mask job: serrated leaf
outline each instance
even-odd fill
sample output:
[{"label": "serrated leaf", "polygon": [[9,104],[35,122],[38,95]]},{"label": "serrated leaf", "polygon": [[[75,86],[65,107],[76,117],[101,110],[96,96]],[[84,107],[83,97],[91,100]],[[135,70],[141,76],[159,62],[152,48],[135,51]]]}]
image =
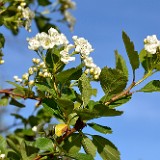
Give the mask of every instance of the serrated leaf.
[{"label": "serrated leaf", "polygon": [[92,156],[87,154],[81,153],[76,153],[72,154],[74,153],[70,154],[72,153],[67,153],[66,156],[73,158],[76,160],[94,160]]},{"label": "serrated leaf", "polygon": [[160,80],[154,80],[152,81],[147,84],[142,88],[139,90],[137,91],[142,92],[160,92]]},{"label": "serrated leaf", "polygon": [[59,107],[64,114],[65,112],[65,115],[69,115],[72,111],[74,107],[74,104],[71,100],[67,99],[57,98],[56,101]]},{"label": "serrated leaf", "polygon": [[88,125],[97,131],[104,134],[108,134],[112,133],[112,129],[110,127],[99,125],[101,124],[97,124],[93,122],[91,123],[87,123],[87,125]]},{"label": "serrated leaf", "polygon": [[55,90],[48,85],[44,83],[35,83],[35,86],[37,86],[37,89],[43,92],[47,92],[51,94],[53,96],[55,96],[56,95]]},{"label": "serrated leaf", "polygon": [[25,105],[17,101],[16,99],[12,98],[11,99],[9,104],[12,105],[16,106],[20,108],[26,107],[25,106]]},{"label": "serrated leaf", "polygon": [[138,67],[139,69],[139,58],[138,53],[139,52],[135,51],[133,42],[131,41],[127,34],[123,31],[122,34],[123,41],[125,46],[128,57],[133,70],[133,73]]},{"label": "serrated leaf", "polygon": [[3,34],[0,33],[0,48],[3,48],[5,43],[5,39],[3,35]]},{"label": "serrated leaf", "polygon": [[45,112],[46,110],[48,114],[52,116],[54,115],[56,117],[62,119],[61,114],[61,112],[58,106],[57,105],[57,104],[54,99],[53,99],[46,98],[42,100],[42,104],[45,110]]},{"label": "serrated leaf", "polygon": [[53,151],[54,148],[52,140],[48,138],[42,137],[40,137],[36,139],[35,146],[39,148],[40,150],[45,151]]},{"label": "serrated leaf", "polygon": [[101,71],[100,78],[99,76],[100,83],[104,92],[106,93],[106,96],[108,96],[119,93],[124,90],[127,84],[127,78],[124,74],[123,72],[118,69],[114,69],[106,67],[104,67]]},{"label": "serrated leaf", "polygon": [[75,68],[71,68],[67,70],[60,72],[57,76],[57,80],[61,82],[62,83],[64,83],[71,80],[78,80],[82,74],[82,67],[80,64],[79,66]]},{"label": "serrated leaf", "polygon": [[82,145],[86,153],[90,155],[94,158],[96,154],[96,148],[92,141],[86,136],[84,135],[82,135]]},{"label": "serrated leaf", "polygon": [[120,160],[120,154],[119,152],[113,143],[106,139],[102,137],[97,135],[93,135],[92,138],[93,136],[93,142],[97,148],[97,150],[101,157],[105,160]]},{"label": "serrated leaf", "polygon": [[101,104],[96,104],[92,110],[86,109],[88,108],[82,109],[74,109],[74,110],[77,114],[82,120],[90,120],[95,118],[104,117],[118,116],[122,114],[123,113],[122,111],[118,111],[114,109],[111,109],[105,105]]},{"label": "serrated leaf", "polygon": [[118,69],[122,71],[127,78],[128,78],[128,69],[126,65],[126,63],[123,57],[119,54],[117,50],[115,51],[116,65],[116,69]]},{"label": "serrated leaf", "polygon": [[81,147],[81,143],[82,139],[81,135],[77,133],[73,133],[73,135],[72,133],[70,137],[69,135],[69,137],[65,139],[63,143],[64,143],[62,147],[67,153],[78,153],[80,151]]},{"label": "serrated leaf", "polygon": [[90,81],[86,74],[82,74],[82,75],[79,80],[78,85],[80,91],[82,95],[83,106],[86,107],[89,102],[91,97],[93,94],[94,93],[92,88],[90,84]]}]

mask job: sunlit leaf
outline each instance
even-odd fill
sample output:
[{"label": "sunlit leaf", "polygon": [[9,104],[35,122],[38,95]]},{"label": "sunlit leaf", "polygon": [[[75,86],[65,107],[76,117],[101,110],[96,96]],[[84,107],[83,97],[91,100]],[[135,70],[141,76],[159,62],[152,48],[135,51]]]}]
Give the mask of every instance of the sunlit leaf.
[{"label": "sunlit leaf", "polygon": [[112,133],[112,131],[110,127],[105,126],[98,124],[97,124],[93,122],[91,123],[87,123],[87,125],[88,125],[97,131],[104,134],[108,134]]},{"label": "sunlit leaf", "polygon": [[126,63],[123,57],[119,54],[117,50],[115,51],[116,65],[116,69],[118,69],[122,71],[127,78],[128,76],[128,69],[126,65]]},{"label": "sunlit leaf", "polygon": [[90,140],[87,136],[83,135],[82,136],[82,145],[86,153],[90,155],[94,158],[96,154],[96,148],[92,141],[93,140]]},{"label": "sunlit leaf", "polygon": [[127,78],[124,74],[123,72],[118,69],[114,69],[106,67],[104,67],[101,71],[100,78],[99,76],[100,82],[100,83],[104,92],[105,92],[107,97],[108,96],[110,95],[119,93],[124,90],[127,84]]},{"label": "sunlit leaf", "polygon": [[129,58],[129,60],[133,70],[133,73],[138,67],[139,69],[139,58],[138,53],[139,52],[135,51],[133,42],[131,41],[127,34],[123,31],[122,34],[123,41],[126,49],[127,54]]},{"label": "sunlit leaf", "polygon": [[45,151],[53,151],[54,148],[52,147],[54,146],[52,140],[48,138],[42,137],[40,137],[36,139],[35,146],[39,148],[40,150]]},{"label": "sunlit leaf", "polygon": [[106,139],[102,137],[97,135],[93,135],[92,138],[93,136],[93,142],[97,148],[97,150],[101,157],[106,160],[120,160],[120,154],[116,147],[115,147],[113,143]]},{"label": "sunlit leaf", "polygon": [[142,88],[139,90],[137,91],[142,92],[160,92],[160,80],[154,80],[152,81],[147,84]]}]

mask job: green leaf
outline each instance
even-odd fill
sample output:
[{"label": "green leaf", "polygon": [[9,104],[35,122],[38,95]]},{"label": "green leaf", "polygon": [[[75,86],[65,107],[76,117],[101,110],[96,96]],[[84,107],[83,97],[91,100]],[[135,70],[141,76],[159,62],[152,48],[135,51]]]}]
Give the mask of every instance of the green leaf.
[{"label": "green leaf", "polygon": [[74,107],[74,104],[71,100],[67,99],[57,98],[56,101],[62,112],[66,114],[64,115],[69,115],[72,111]]},{"label": "green leaf", "polygon": [[62,83],[62,84],[68,82],[66,81],[74,80],[78,80],[82,74],[82,67],[80,64],[79,66],[75,68],[71,68],[67,70],[60,72],[57,76],[57,80]]},{"label": "green leaf", "polygon": [[25,105],[17,101],[16,99],[12,98],[11,99],[9,104],[12,105],[16,106],[20,108],[26,107],[25,106]]},{"label": "green leaf", "polygon": [[102,137],[97,135],[93,135],[92,138],[93,136],[93,142],[97,148],[97,150],[101,157],[105,160],[120,160],[120,154],[119,152],[113,143],[106,139]]},{"label": "green leaf", "polygon": [[52,96],[56,96],[55,90],[48,85],[49,84],[43,83],[35,83],[35,86],[37,86],[37,89],[43,92],[47,92],[51,94]]},{"label": "green leaf", "polygon": [[53,47],[55,48],[47,50],[46,57],[45,59],[46,65],[50,72],[55,74],[56,73],[57,73],[63,69],[65,65],[64,65],[63,61],[62,63],[60,59],[60,53],[59,55],[60,51],[64,48]]},{"label": "green leaf", "polygon": [[17,84],[17,83],[9,81],[6,82],[16,87],[13,91],[13,93],[22,94],[20,95],[25,96],[25,88],[24,88],[20,85]]},{"label": "green leaf", "polygon": [[5,154],[7,145],[6,142],[5,138],[0,135],[0,154],[3,153]]},{"label": "green leaf", "polygon": [[154,80],[152,81],[147,84],[142,88],[139,90],[137,91],[142,92],[160,92],[160,80]]},{"label": "green leaf", "polygon": [[81,109],[74,109],[74,113],[75,111],[79,117],[80,116],[81,119],[84,120],[90,120],[96,118],[103,117],[118,116],[122,114],[123,113],[122,111],[118,111],[114,109],[110,109],[110,108],[102,104],[96,104],[92,110],[86,109],[88,108],[83,109],[79,108]]},{"label": "green leaf", "polygon": [[81,135],[77,133],[72,133],[74,134],[70,134],[72,135],[70,136],[64,140],[64,143],[62,147],[67,153],[78,153],[80,151],[81,147],[81,143],[82,139]]},{"label": "green leaf", "polygon": [[87,123],[87,125],[88,125],[97,131],[104,134],[108,134],[112,133],[112,131],[110,127],[99,125],[101,124],[97,124],[92,122],[93,123]]},{"label": "green leaf", "polygon": [[83,137],[82,140],[82,145],[86,153],[90,155],[94,158],[96,154],[96,148],[92,141],[86,136],[83,134],[82,137]]},{"label": "green leaf", "polygon": [[0,98],[0,107],[3,106],[7,106],[9,101],[8,99],[8,95],[7,97],[5,96],[4,96]]},{"label": "green leaf", "polygon": [[90,81],[86,74],[85,73],[83,74],[82,75],[79,80],[78,85],[80,91],[82,95],[83,106],[86,107],[89,102],[91,97],[93,94],[93,90],[90,84]]},{"label": "green leaf", "polygon": [[18,114],[12,113],[11,115],[15,117],[17,119],[23,120],[22,121],[25,125],[27,123],[27,119],[26,119],[22,116]]},{"label": "green leaf", "polygon": [[49,99],[50,98],[46,98],[42,100],[42,104],[44,108],[47,112],[47,114],[51,115],[51,116],[55,115],[54,116],[61,119],[62,117],[61,116],[61,112],[58,106],[57,105],[57,104],[53,98]]},{"label": "green leaf", "polygon": [[94,160],[92,156],[87,154],[81,153],[73,153],[75,154],[71,153],[73,154],[67,153],[66,156],[73,158],[76,160]]},{"label": "green leaf", "polygon": [[141,51],[139,55],[140,61],[145,71],[145,73],[152,71],[154,69],[160,70],[160,59],[159,54],[151,54],[146,51],[144,49],[142,50]]},{"label": "green leaf", "polygon": [[9,152],[8,150],[7,157],[8,158],[11,160],[21,160],[21,159],[20,155],[15,152],[11,150]]},{"label": "green leaf", "polygon": [[36,139],[35,146],[39,148],[40,150],[45,151],[53,151],[54,147],[52,140],[44,137],[40,137]]},{"label": "green leaf", "polygon": [[106,93],[106,96],[108,96],[119,93],[124,90],[127,84],[127,78],[124,74],[123,72],[118,69],[114,69],[106,67],[104,67],[101,71],[101,73],[99,79],[100,79],[100,83],[104,92]]},{"label": "green leaf", "polygon": [[127,78],[128,78],[128,69],[126,65],[126,63],[123,57],[119,54],[117,50],[115,51],[116,65],[116,69],[118,69],[122,71]]},{"label": "green leaf", "polygon": [[135,51],[133,42],[131,41],[130,40],[130,39],[127,34],[123,31],[122,34],[123,41],[125,46],[128,57],[134,73],[136,69],[139,68],[139,58],[138,53],[139,52]]},{"label": "green leaf", "polygon": [[3,35],[3,34],[0,33],[0,48],[3,48],[5,43],[5,39]]},{"label": "green leaf", "polygon": [[51,4],[52,3],[48,0],[43,1],[45,0],[38,0],[38,4],[42,6],[46,6]]}]

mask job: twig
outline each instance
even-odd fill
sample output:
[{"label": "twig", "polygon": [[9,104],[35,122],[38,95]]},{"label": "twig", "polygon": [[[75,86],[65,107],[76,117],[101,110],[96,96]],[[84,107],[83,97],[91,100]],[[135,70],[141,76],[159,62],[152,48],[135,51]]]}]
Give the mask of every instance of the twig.
[{"label": "twig", "polygon": [[6,89],[0,90],[0,94],[6,94],[10,96],[11,97],[19,97],[24,99],[29,98],[27,99],[32,99],[40,101],[42,100],[38,97],[32,95],[30,96],[31,95],[25,96],[27,95],[18,94],[13,92],[14,88],[10,88],[12,89]]},{"label": "twig", "polygon": [[135,86],[135,82],[133,81],[131,85],[125,90],[119,94],[112,97],[109,101],[105,102],[105,105],[108,105],[117,100],[120,98],[124,97],[125,96],[131,95],[133,93],[130,93],[130,90]]}]

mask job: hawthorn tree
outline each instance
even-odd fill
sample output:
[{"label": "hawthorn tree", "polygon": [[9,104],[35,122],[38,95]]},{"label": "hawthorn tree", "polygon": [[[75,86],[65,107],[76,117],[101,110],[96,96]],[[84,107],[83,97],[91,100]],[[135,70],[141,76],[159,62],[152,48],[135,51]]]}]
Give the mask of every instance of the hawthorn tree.
[{"label": "hawthorn tree", "polygon": [[[144,47],[139,54],[135,49],[134,45],[127,34],[123,30],[122,37],[132,70],[132,81],[128,81],[128,67],[123,57],[115,50],[115,67],[111,68],[107,66],[101,68],[95,64],[93,59],[90,55],[94,50],[88,40],[82,37],[72,36],[73,41],[69,42],[67,38],[63,32],[59,30],[57,23],[50,17],[56,13],[60,14],[61,19],[57,19],[58,22],[66,23],[71,30],[74,28],[75,19],[69,11],[70,9],[74,9],[76,4],[70,0],[58,0],[53,3],[48,0],[4,0],[0,2],[0,25],[5,27],[15,35],[19,35],[19,28],[24,27],[27,31],[31,32],[31,25],[34,20],[39,32],[33,37],[27,38],[29,50],[33,50],[38,58],[32,58],[32,66],[28,66],[28,71],[21,76],[23,77],[14,76],[14,81],[6,81],[14,87],[0,89],[0,106],[14,105],[20,109],[26,107],[21,101],[33,100],[37,102],[33,107],[34,111],[29,117],[25,118],[22,114],[12,113],[12,116],[21,121],[21,127],[17,126],[14,132],[4,134],[5,130],[1,129],[0,144],[0,159],[25,160],[34,160],[51,159],[56,160],[61,159],[68,160],[72,159],[81,160],[90,160],[94,159],[97,153],[105,160],[120,160],[120,153],[115,145],[110,141],[102,136],[94,134],[83,132],[84,128],[89,127],[100,133],[107,134],[112,134],[112,128],[95,123],[94,119],[103,117],[120,116],[123,112],[116,108],[131,100],[132,95],[137,92],[151,92],[160,91],[160,84],[159,80],[153,80],[147,84],[142,88],[134,91],[134,87],[138,85],[152,75],[160,70],[160,42],[155,35],[147,36],[144,40]],[[5,45],[5,34],[0,33],[0,64],[4,64],[3,55],[3,48]],[[105,94],[98,100],[94,100],[93,97],[100,93],[91,84],[91,82],[99,83]],[[137,82],[135,71],[141,66],[144,70],[144,74]],[[67,64],[78,59],[79,65],[69,68]]]}]

